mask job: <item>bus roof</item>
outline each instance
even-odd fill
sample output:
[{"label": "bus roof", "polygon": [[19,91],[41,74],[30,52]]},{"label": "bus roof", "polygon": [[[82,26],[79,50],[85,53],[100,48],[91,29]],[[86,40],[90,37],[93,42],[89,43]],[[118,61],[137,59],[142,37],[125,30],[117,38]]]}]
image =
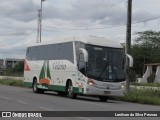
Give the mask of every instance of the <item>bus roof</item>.
[{"label": "bus roof", "polygon": [[34,46],[44,45],[51,44],[62,43],[76,41],[82,42],[86,44],[101,46],[108,47],[119,48],[123,48],[123,46],[117,41],[107,39],[103,37],[89,36],[75,36],[73,37],[69,37],[61,39],[56,39],[49,41],[45,42],[37,43],[31,46]]}]

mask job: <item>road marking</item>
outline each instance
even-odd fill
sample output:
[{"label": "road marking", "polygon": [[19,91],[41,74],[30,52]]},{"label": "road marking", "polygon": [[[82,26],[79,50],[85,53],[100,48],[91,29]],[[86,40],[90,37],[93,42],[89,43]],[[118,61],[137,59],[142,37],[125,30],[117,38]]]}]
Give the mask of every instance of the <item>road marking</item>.
[{"label": "road marking", "polygon": [[[7,100],[12,100],[10,98],[2,96],[0,96],[0,98]],[[24,104],[29,104],[23,101],[16,100],[16,102],[18,102]]]},{"label": "road marking", "polygon": [[77,117],[77,118],[85,120],[92,120],[90,119],[83,117]]},{"label": "road marking", "polygon": [[2,96],[0,96],[0,98],[7,100],[12,100],[10,98]]},{"label": "road marking", "polygon": [[29,104],[27,103],[22,101],[16,100],[18,102],[24,104]]},{"label": "road marking", "polygon": [[38,108],[44,109],[50,111],[54,111],[56,110],[44,107],[40,107]]}]

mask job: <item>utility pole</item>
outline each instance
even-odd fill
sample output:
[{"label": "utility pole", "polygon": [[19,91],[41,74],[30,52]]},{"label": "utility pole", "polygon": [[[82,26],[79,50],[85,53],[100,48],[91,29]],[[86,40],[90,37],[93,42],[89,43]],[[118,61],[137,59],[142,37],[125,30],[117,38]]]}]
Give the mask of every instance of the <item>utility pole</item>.
[{"label": "utility pole", "polygon": [[[128,54],[132,53],[131,52],[131,29],[132,15],[132,0],[128,0],[127,15],[127,25],[126,30],[127,28],[126,33],[126,47],[125,52]],[[129,64],[128,58],[126,56],[126,63],[125,67],[126,73],[126,92],[128,93],[130,89],[130,85],[129,74],[130,73]]]},{"label": "utility pole", "polygon": [[38,18],[37,23],[38,21],[37,30],[37,44],[40,40],[40,18],[41,20],[40,16],[41,17],[40,13],[41,15],[41,10],[37,10],[38,12]]},{"label": "utility pole", "polygon": [[45,0],[41,0],[41,4],[40,15],[40,41],[41,43],[41,39],[42,27],[42,2],[46,1]]}]

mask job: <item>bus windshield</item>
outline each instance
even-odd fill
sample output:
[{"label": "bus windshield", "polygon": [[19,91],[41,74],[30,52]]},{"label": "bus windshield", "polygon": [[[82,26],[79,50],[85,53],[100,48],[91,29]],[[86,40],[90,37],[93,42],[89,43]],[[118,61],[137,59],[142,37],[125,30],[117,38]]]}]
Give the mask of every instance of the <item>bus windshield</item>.
[{"label": "bus windshield", "polygon": [[88,57],[87,72],[87,76],[94,79],[99,81],[114,82],[120,82],[125,80],[124,69],[124,50],[120,48],[114,48],[102,47],[90,45],[87,45],[86,48],[88,52]]}]

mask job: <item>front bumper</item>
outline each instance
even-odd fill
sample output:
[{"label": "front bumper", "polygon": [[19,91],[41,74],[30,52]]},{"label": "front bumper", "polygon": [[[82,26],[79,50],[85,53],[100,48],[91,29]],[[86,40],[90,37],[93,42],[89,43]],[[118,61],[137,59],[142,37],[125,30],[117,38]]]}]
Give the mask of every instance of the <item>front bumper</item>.
[{"label": "front bumper", "polygon": [[84,94],[88,95],[103,96],[118,96],[123,97],[125,94],[125,89],[120,88],[118,89],[102,89],[95,87],[91,85],[87,85],[86,89],[84,89]]}]

